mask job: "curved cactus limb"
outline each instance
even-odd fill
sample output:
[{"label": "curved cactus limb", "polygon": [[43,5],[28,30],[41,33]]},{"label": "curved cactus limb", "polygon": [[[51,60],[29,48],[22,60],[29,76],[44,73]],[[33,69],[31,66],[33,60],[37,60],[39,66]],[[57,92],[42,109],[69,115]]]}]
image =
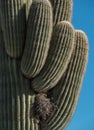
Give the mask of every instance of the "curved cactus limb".
[{"label": "curved cactus limb", "polygon": [[76,106],[78,99],[80,91],[82,84],[83,79],[85,71],[88,58],[88,41],[86,35],[81,31],[77,30],[76,32],[75,30],[75,47],[69,64],[67,69],[65,73],[61,79],[58,83],[55,88],[52,89],[52,93],[54,101],[57,105],[58,106],[58,110],[53,113],[51,117],[47,120],[48,125],[50,128],[51,129],[57,130],[58,129],[63,130],[69,122],[72,117],[73,114],[76,107]]},{"label": "curved cactus limb", "polygon": [[45,62],[47,55],[50,43],[51,36],[52,30],[52,10],[50,2],[47,1],[49,0],[34,0],[32,3],[32,5],[29,14],[28,21],[27,34],[26,39],[26,43],[23,56],[22,59],[21,65],[21,69],[24,75],[29,78],[34,77],[39,73],[43,66]]},{"label": "curved cactus limb", "polygon": [[40,73],[32,80],[32,86],[34,90],[39,92],[40,91],[47,91],[56,85],[57,83],[60,79],[62,75],[65,71],[69,62],[72,52],[74,43],[74,30],[72,26],[69,22],[65,21],[61,21],[63,22],[58,23],[54,29],[52,38],[50,46],[48,53],[48,55],[44,66]]}]

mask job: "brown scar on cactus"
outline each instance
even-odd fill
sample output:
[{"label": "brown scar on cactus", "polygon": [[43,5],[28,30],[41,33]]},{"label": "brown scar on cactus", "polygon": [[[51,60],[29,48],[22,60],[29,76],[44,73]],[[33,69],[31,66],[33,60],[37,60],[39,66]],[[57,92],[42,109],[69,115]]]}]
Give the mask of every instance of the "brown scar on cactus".
[{"label": "brown scar on cactus", "polygon": [[50,99],[47,95],[47,93],[41,92],[39,93],[37,93],[35,97],[35,101],[33,105],[33,114],[35,115],[33,115],[35,119],[37,122],[38,123],[42,124],[43,122],[46,123],[46,121],[53,112],[53,111],[57,109],[57,107],[53,101],[52,103],[51,97]]}]

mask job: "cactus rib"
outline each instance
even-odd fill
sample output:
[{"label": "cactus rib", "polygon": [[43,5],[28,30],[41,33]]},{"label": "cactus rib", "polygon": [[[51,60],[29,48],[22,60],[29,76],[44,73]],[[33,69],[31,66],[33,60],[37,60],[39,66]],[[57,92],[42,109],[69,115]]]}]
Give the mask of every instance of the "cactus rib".
[{"label": "cactus rib", "polygon": [[32,0],[26,0],[26,15],[28,21],[28,19],[29,11],[32,4]]},{"label": "cactus rib", "polygon": [[71,21],[72,15],[72,7],[73,1],[71,0],[50,0],[52,4],[53,10],[53,15],[54,13],[53,17],[54,15],[53,22],[54,20],[54,24],[55,26],[58,22],[66,20],[67,21]]},{"label": "cactus rib", "polygon": [[0,0],[0,14],[3,30],[4,40],[5,44],[5,48],[8,55],[14,58],[17,58],[21,56],[22,54],[23,48],[25,37],[25,30],[26,20],[25,9],[25,5],[24,0]]},{"label": "cactus rib", "polygon": [[2,33],[0,29],[0,78],[0,111],[3,111],[1,112],[0,113],[0,129],[3,130],[14,130],[12,129],[19,130],[39,130],[39,126],[34,120],[34,118],[31,113],[32,113],[31,105],[32,106],[34,102],[34,99],[35,95],[33,91],[30,92],[30,82],[29,80],[24,78],[21,73],[20,69],[20,65],[18,60],[12,59],[7,55],[6,55],[4,47],[4,41],[3,43]]}]

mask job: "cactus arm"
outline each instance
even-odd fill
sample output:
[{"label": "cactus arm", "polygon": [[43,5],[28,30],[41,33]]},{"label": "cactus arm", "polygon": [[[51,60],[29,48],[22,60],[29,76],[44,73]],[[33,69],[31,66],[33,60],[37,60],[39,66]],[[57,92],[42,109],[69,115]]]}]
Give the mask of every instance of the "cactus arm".
[{"label": "cactus arm", "polygon": [[0,0],[0,15],[2,16],[0,16],[2,24],[3,32],[4,37],[5,47],[7,54],[14,58],[20,57],[22,53],[23,49],[24,42],[25,38],[25,32],[26,26],[25,28],[26,22],[25,8],[25,4],[24,0]]},{"label": "cactus arm", "polygon": [[45,62],[47,55],[50,43],[51,36],[52,30],[52,11],[51,4],[47,1],[49,0],[34,0],[34,2],[32,2],[32,4],[29,15],[27,29],[26,43],[23,56],[22,59],[21,65],[21,69],[24,75],[29,78],[34,77],[39,73],[43,66]]},{"label": "cactus arm", "polygon": [[88,41],[86,36],[82,31],[76,30],[75,33],[75,46],[70,62],[66,71],[64,75],[53,90],[52,89],[53,97],[54,101],[57,103],[58,109],[58,110],[54,112],[50,118],[48,120],[48,124],[50,127],[50,129],[54,129],[55,130],[59,129],[61,130],[65,129],[66,125],[69,123],[70,119],[71,119],[76,107],[78,100],[80,91],[82,84],[83,79],[85,71],[88,58]]},{"label": "cactus arm", "polygon": [[64,20],[69,21],[71,21],[72,17],[72,10],[73,0],[50,0],[51,3],[53,8],[53,14],[54,18],[53,16],[54,25],[55,25],[59,22]]},{"label": "cactus arm", "polygon": [[55,29],[54,29],[52,38],[49,51],[48,52],[48,56],[45,64],[43,68],[39,74],[40,75],[37,75],[34,79],[33,81],[32,79],[32,85],[35,91],[47,91],[55,86],[60,79],[63,74],[65,71],[69,62],[71,54],[73,49],[74,41],[74,30],[72,26],[69,22],[63,21],[59,23],[58,23]]}]

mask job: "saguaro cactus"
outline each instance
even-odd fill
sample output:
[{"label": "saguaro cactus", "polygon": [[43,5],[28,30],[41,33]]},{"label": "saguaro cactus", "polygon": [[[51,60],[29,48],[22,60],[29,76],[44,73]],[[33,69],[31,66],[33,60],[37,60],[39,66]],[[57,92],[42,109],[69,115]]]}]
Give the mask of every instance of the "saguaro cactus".
[{"label": "saguaro cactus", "polygon": [[70,22],[72,17],[72,0],[0,0],[0,130],[64,130],[71,119],[76,107],[85,71],[88,58],[88,40],[86,35],[83,31],[75,30],[73,26]]}]

